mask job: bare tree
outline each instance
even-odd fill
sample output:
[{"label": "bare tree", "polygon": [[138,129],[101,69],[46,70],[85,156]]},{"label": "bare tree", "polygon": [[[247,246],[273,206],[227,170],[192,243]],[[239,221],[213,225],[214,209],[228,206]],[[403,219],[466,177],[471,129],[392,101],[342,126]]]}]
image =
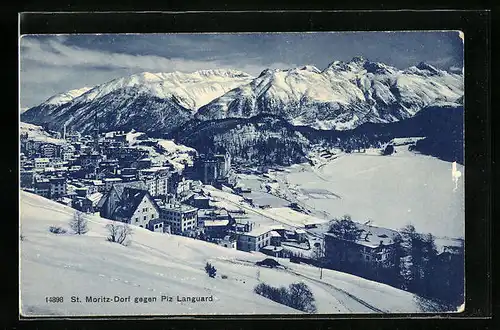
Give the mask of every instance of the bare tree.
[{"label": "bare tree", "polygon": [[87,220],[85,216],[82,212],[77,210],[74,214],[69,224],[71,228],[76,234],[80,235],[84,234],[88,232]]},{"label": "bare tree", "polygon": [[114,222],[114,221],[106,225],[106,229],[108,230],[108,235],[107,239],[108,241],[117,243],[123,245],[127,245],[127,238],[131,237],[132,231],[132,230],[128,224],[124,223]]}]

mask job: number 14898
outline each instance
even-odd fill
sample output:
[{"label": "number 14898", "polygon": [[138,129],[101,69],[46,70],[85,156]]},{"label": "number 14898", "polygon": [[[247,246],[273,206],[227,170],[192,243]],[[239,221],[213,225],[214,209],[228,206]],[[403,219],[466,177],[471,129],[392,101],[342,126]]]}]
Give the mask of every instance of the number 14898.
[{"label": "number 14898", "polygon": [[64,300],[62,296],[56,297],[58,296],[55,296],[51,297],[45,297],[46,303],[62,303]]}]

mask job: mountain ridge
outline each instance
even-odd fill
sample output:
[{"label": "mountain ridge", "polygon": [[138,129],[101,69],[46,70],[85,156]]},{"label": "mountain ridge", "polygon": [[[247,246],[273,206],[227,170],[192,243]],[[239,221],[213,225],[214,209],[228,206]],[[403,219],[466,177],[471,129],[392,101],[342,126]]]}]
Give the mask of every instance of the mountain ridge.
[{"label": "mountain ridge", "polygon": [[241,84],[251,80],[252,76],[241,71],[217,69],[218,70],[201,70],[190,73],[175,72],[161,73],[144,72],[114,79],[89,89],[78,95],[67,92],[66,94],[75,96],[63,98],[64,102],[45,102],[22,113],[21,120],[30,123],[41,125],[47,125],[51,128],[60,129],[65,125],[70,129],[87,133],[91,131],[94,124],[93,116],[97,115],[100,125],[100,129],[107,130],[130,127],[147,132],[159,129],[169,130],[173,126],[187,121],[199,106]]},{"label": "mountain ridge", "polygon": [[29,109],[21,114],[22,121],[59,130],[65,125],[70,129],[88,133],[92,130],[95,114],[100,124],[99,130],[134,128],[144,132],[169,133],[193,118],[200,120],[211,120],[225,118],[248,118],[260,114],[268,114],[280,116],[295,126],[307,126],[324,130],[344,130],[354,128],[366,122],[381,123],[394,122],[412,117],[421,109],[437,102],[454,102],[463,97],[463,76],[437,69],[431,65],[423,62],[403,70],[382,63],[369,61],[361,57],[356,57],[347,62],[333,61],[322,71],[311,64],[288,69],[264,69],[257,78],[241,71],[221,69],[196,71],[191,73],[178,72],[158,73],[144,72],[124,77],[117,78],[92,88],[88,87],[60,94],[35,107]]},{"label": "mountain ridge", "polygon": [[354,128],[365,122],[393,122],[411,117],[424,107],[438,101],[454,102],[463,95],[463,76],[437,69],[429,64],[423,62],[402,71],[382,63],[368,61],[359,56],[348,62],[334,61],[322,71],[307,66],[285,70],[265,70],[254,80],[231,91],[200,108],[194,116],[201,120],[219,119],[228,117],[239,118],[247,118],[262,113],[279,115],[295,125],[305,125],[320,129],[333,129],[338,130]]}]

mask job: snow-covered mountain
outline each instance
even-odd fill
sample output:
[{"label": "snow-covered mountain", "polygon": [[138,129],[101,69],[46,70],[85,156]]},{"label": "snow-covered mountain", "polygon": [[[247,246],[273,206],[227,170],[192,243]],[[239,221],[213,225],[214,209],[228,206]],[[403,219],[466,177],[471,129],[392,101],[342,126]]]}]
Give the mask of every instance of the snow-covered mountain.
[{"label": "snow-covered mountain", "polygon": [[124,129],[133,128],[144,131],[168,130],[181,124],[190,119],[192,112],[214,99],[234,88],[251,81],[253,77],[243,72],[232,70],[203,70],[190,73],[173,72],[169,73],[152,73],[146,72],[116,79],[92,88],[85,88],[54,96],[38,106],[32,108],[21,115],[23,121],[37,124],[48,123],[50,127],[56,127],[60,128],[65,124],[72,129],[87,132],[94,126],[94,117],[96,113],[102,129]]},{"label": "snow-covered mountain", "polygon": [[233,70],[204,70],[191,73],[141,73],[113,80],[90,89],[85,88],[55,96],[38,106],[30,109],[21,115],[22,121],[39,125],[46,124],[52,129],[60,129],[66,124],[69,129],[89,132],[94,126],[94,117],[96,113],[102,130],[126,130],[135,129],[149,133],[169,133],[193,118],[204,121],[228,118],[248,118],[261,114],[270,114],[280,117],[297,126],[307,126],[322,130],[344,130],[354,128],[366,122],[379,123],[388,123],[410,118],[424,107],[439,103],[460,102],[463,98],[463,75],[440,70],[424,62],[403,70],[380,63],[368,61],[358,56],[348,62],[335,61],[322,71],[310,65],[286,70],[266,69],[256,78],[242,72]]},{"label": "snow-covered mountain", "polygon": [[[82,87],[84,88],[75,89],[62,93],[54,95],[41,104],[33,108],[24,108],[20,109],[20,112],[22,120],[26,118],[31,118],[35,116],[37,117],[49,119],[54,116],[54,112],[60,107],[69,103],[74,99],[80,96],[92,88],[88,87]],[[37,124],[42,124],[44,121],[28,120],[30,123]],[[34,111],[31,109],[37,109]]]},{"label": "snow-covered mountain", "polygon": [[313,127],[319,129],[332,129],[341,130],[354,128],[365,122],[393,122],[411,117],[421,109],[438,101],[454,102],[463,96],[463,76],[439,70],[424,62],[401,71],[382,63],[371,62],[356,56],[349,62],[334,61],[323,72],[313,66],[307,66],[286,70],[264,70],[258,78],[225,94],[199,109],[195,118],[202,120],[209,120],[227,118],[246,118],[261,114],[273,114],[281,117],[293,124]]},{"label": "snow-covered mountain", "polygon": [[85,93],[91,89],[90,87],[82,87],[84,88],[70,90],[64,93],[58,94],[51,97],[46,101],[44,102],[46,105],[57,106],[71,102],[74,99]]}]

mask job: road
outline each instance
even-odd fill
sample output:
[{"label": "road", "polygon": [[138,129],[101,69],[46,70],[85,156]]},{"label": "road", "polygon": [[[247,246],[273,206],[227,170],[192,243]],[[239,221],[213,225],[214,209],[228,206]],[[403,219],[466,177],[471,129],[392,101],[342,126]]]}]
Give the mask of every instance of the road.
[{"label": "road", "polygon": [[[340,304],[350,312],[358,312],[365,308],[369,309],[372,313],[389,313],[374,306],[344,290],[334,285],[309,276],[303,274],[288,268],[283,269],[279,268],[275,268],[276,271],[286,272],[305,279],[309,281],[312,281],[324,287],[325,289],[330,290],[330,292]],[[239,259],[235,260],[229,259],[217,259],[217,260],[229,263],[252,267],[260,267],[255,265],[255,263],[248,261]],[[352,308],[353,305],[360,305],[361,309],[357,308]],[[349,301],[349,308],[343,301]],[[340,293],[341,297],[338,296]]]},{"label": "road", "polygon": [[[306,231],[310,235],[322,239],[322,235],[312,232],[300,226],[291,224],[286,218],[276,215],[270,216],[262,212],[258,209],[250,206],[245,205],[245,203],[237,203],[231,200],[219,195],[215,197],[224,201],[247,211],[254,214],[259,215],[270,220],[274,221],[295,229],[302,229]],[[208,193],[211,189],[203,188],[207,190]],[[221,190],[216,190],[219,191]]]}]

